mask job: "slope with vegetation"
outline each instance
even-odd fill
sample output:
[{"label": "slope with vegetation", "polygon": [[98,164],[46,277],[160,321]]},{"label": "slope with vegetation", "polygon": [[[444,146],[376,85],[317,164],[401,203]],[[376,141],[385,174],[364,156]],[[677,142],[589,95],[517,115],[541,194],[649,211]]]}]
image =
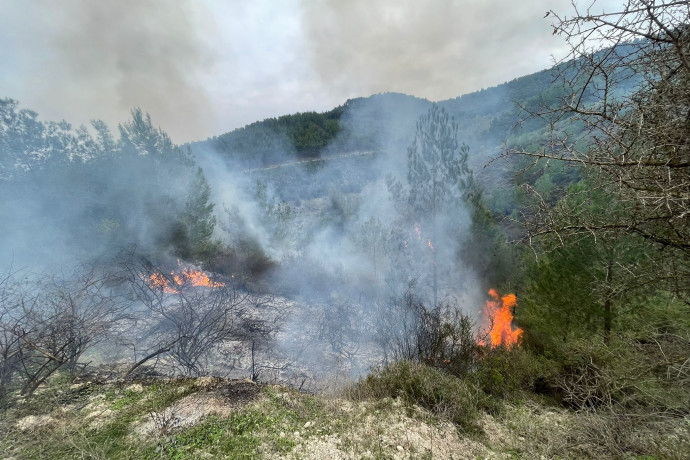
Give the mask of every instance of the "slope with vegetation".
[{"label": "slope with vegetation", "polygon": [[[3,206],[12,241],[37,241],[27,236],[35,215],[58,227],[55,232],[34,231],[53,245],[75,248],[100,270],[40,277],[12,268],[0,276],[0,393],[3,405],[1,450],[16,458],[197,458],[206,456],[234,458],[595,458],[680,459],[690,457],[690,344],[688,106],[690,8],[686,2],[630,1],[617,13],[578,12],[565,19],[552,12],[555,31],[571,43],[572,55],[553,69],[439,104],[394,93],[354,99],[326,114],[297,114],[261,122],[192,146],[200,165],[217,153],[247,180],[236,188],[251,202],[210,203],[213,190],[191,155],[177,147],[138,110],[114,139],[101,123],[94,123],[95,136],[62,123],[41,123],[31,111],[18,111],[14,101],[2,100],[0,194],[11,203],[31,196],[21,213]],[[490,288],[517,293],[517,306],[508,311],[522,332],[518,347],[490,341],[485,331],[492,323],[476,324],[472,292]],[[116,378],[96,379],[84,358],[106,356],[112,344],[129,351]],[[94,256],[130,244],[140,247],[126,260]],[[169,269],[171,255],[216,273],[210,276],[188,266]],[[207,377],[235,370],[255,382],[241,382]],[[288,385],[330,392],[320,397],[288,389]],[[64,242],[63,222],[67,222],[76,238]],[[208,279],[203,289],[193,283],[191,272]],[[143,373],[177,378],[141,380]],[[258,381],[282,381],[284,385],[258,385]]]},{"label": "slope with vegetation", "polygon": [[5,458],[181,459],[202,458],[299,458],[303,459],[416,458],[473,459],[478,458],[594,458],[687,459],[690,428],[671,420],[653,421],[598,412],[576,412],[515,388],[501,398],[486,392],[510,386],[494,382],[487,388],[486,372],[494,372],[514,381],[518,379],[505,368],[520,369],[522,365],[509,364],[517,358],[524,362],[524,354],[506,355],[504,351],[492,357],[493,365],[482,367],[481,377],[462,380],[425,365],[400,362],[346,389],[341,397],[308,395],[285,387],[214,378],[104,382],[92,374],[72,383],[58,377],[30,400],[19,400],[2,410],[0,448]]}]

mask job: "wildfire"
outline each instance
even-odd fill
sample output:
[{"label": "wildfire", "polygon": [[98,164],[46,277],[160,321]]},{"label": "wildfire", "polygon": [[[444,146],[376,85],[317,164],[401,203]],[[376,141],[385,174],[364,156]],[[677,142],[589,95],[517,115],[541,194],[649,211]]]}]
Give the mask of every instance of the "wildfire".
[{"label": "wildfire", "polygon": [[209,287],[211,288],[224,287],[226,283],[212,281],[207,274],[202,271],[193,269],[189,267],[185,267],[181,272],[177,273],[173,271],[170,273],[171,277],[167,277],[160,273],[153,273],[148,278],[149,287],[161,289],[166,293],[179,293],[177,286],[189,285],[197,287]]},{"label": "wildfire", "polygon": [[[422,241],[422,233],[421,226],[419,222],[414,223],[414,229],[416,234],[419,241]],[[431,251],[435,251],[434,246],[431,240],[432,239],[426,239],[427,246]],[[407,248],[407,244],[405,244],[406,249]]]},{"label": "wildfire", "polygon": [[[484,309],[484,313],[491,327],[489,334],[492,349],[503,344],[506,348],[510,348],[518,343],[522,336],[523,330],[519,328],[513,329],[512,323],[513,317],[512,309],[517,303],[515,294],[508,294],[499,298],[499,295],[495,289],[490,289],[489,292],[491,299],[486,301]],[[486,344],[480,342],[481,346]]]}]

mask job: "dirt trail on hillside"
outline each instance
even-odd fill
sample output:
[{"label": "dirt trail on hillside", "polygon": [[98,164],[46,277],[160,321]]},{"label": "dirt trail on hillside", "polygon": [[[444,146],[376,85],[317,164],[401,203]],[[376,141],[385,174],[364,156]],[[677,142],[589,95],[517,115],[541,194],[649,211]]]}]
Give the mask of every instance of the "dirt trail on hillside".
[{"label": "dirt trail on hillside", "polygon": [[255,172],[264,171],[297,165],[312,163],[323,161],[327,161],[352,157],[359,156],[373,155],[376,151],[359,151],[342,154],[309,159],[277,164],[259,168],[254,168],[243,170],[242,173],[250,174]]}]

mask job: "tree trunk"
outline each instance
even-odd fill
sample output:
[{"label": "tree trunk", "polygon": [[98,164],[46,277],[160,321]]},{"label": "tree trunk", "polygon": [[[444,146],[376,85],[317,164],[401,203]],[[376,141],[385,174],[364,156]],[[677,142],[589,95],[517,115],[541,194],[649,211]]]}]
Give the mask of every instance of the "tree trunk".
[{"label": "tree trunk", "polygon": [[613,261],[609,260],[606,271],[606,297],[604,303],[604,343],[608,345],[610,343],[612,323],[612,303],[613,289],[611,285],[613,276]]},{"label": "tree trunk", "polygon": [[438,308],[438,284],[437,261],[436,252],[432,245],[437,243],[436,236],[437,199],[435,171],[434,173],[434,177],[432,215],[432,239],[431,243],[433,270],[433,296],[434,298],[433,305],[435,312]]},{"label": "tree trunk", "polygon": [[168,345],[153,352],[143,358],[137,362],[131,367],[129,369],[122,377],[122,379],[126,379],[131,373],[146,362],[155,357],[170,350],[174,346],[177,340]]}]

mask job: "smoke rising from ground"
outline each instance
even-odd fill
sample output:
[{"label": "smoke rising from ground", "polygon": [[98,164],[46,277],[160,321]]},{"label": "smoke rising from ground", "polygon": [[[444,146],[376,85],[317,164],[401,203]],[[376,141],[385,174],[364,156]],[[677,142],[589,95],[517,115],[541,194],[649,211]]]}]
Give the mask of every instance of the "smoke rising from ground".
[{"label": "smoke rising from ground", "polygon": [[416,2],[412,1],[340,2],[285,1],[227,2],[219,0],[166,2],[161,0],[93,2],[79,0],[19,2],[0,0],[0,47],[2,97],[10,97],[38,111],[47,120],[65,119],[76,126],[98,117],[114,128],[134,106],[146,109],[177,143],[214,136],[257,120],[289,113],[327,110],[349,98],[387,91],[397,91],[438,100],[488,87],[549,66],[551,55],[562,56],[560,39],[552,36],[545,10],[569,10],[568,0],[540,0],[521,5],[509,0]]},{"label": "smoke rising from ground", "polygon": [[[471,314],[481,304],[485,283],[459,255],[467,247],[472,227],[471,208],[461,204],[448,209],[435,221],[403,222],[385,182],[389,173],[406,185],[406,150],[414,136],[415,122],[432,105],[426,100],[388,94],[350,103],[342,118],[343,132],[371,128],[371,153],[363,152],[360,162],[335,158],[255,174],[212,149],[194,151],[210,184],[223,260],[210,260],[204,268],[237,281],[242,290],[277,294],[297,303],[300,313],[288,319],[278,350],[294,339],[320,350],[329,339],[333,358],[348,355],[355,372],[366,371],[367,364],[353,360],[351,351],[376,336],[378,328],[399,331],[395,308],[404,309],[403,298],[412,281],[417,300],[433,308],[431,272],[439,270],[440,301]],[[198,30],[203,21],[190,6],[157,16],[160,3],[132,4],[126,16],[112,15],[108,6],[74,3],[59,12],[46,4],[43,11],[55,16],[41,17],[37,9],[30,11],[49,32],[35,36],[50,52],[34,61],[25,56],[16,57],[34,70],[43,65],[49,53],[64,91],[61,95],[51,93],[51,86],[39,79],[26,82],[37,86],[36,96],[58,101],[65,93],[77,107],[91,107],[98,94],[111,99],[103,105],[119,122],[125,118],[115,113],[136,104],[151,112],[155,123],[174,133],[193,132],[208,121],[204,116],[213,114],[208,101],[195,83],[199,71],[213,66],[214,57],[202,43]],[[0,208],[0,215],[11,223],[8,242],[0,253],[22,265],[74,263],[104,250],[138,244],[138,251],[164,265],[176,256],[193,265],[199,260],[187,259],[165,243],[179,238],[180,222],[184,222],[194,168],[186,167],[167,178],[154,160],[148,173],[137,173],[141,157],[152,158],[152,152],[134,151],[114,169],[106,161],[96,177],[90,172],[82,176],[68,165],[41,173],[57,193],[46,194],[28,173],[23,187],[36,195],[26,197],[11,189],[4,195],[22,206]],[[462,9],[455,3],[442,3],[440,8],[422,9],[411,3],[348,4],[306,3],[302,6],[309,52],[302,59],[315,65],[322,85],[333,87],[331,95],[398,89],[437,98],[461,95],[466,84],[486,85],[490,61],[459,33],[479,34],[473,23],[494,13],[485,5]],[[493,121],[471,111],[472,101],[447,101],[465,125],[487,131]],[[492,93],[497,105],[507,105],[503,88]],[[481,79],[459,78],[471,64]],[[497,30],[504,44],[518,30]],[[469,146],[479,159],[492,154]],[[295,152],[281,152],[274,155],[288,161]],[[105,20],[116,23],[112,30],[100,30]],[[312,357],[316,366],[326,367],[318,353]],[[303,337],[305,323],[317,337]],[[388,320],[385,327],[373,324],[376,317]],[[144,145],[151,130],[143,130],[140,140]],[[500,139],[484,140],[484,145],[499,143]],[[323,154],[338,154],[327,147]],[[235,268],[246,272],[236,277]],[[84,37],[98,36],[90,43]],[[34,155],[30,148],[21,154]]]},{"label": "smoke rising from ground", "polygon": [[[341,119],[343,126],[362,127],[374,116],[382,127],[373,143],[379,147],[375,152],[360,152],[361,156],[338,155],[335,151],[319,160],[299,162],[286,151],[284,165],[265,168],[248,168],[209,148],[208,144],[199,147],[197,157],[213,187],[213,200],[218,204],[219,234],[227,243],[241,247],[243,237],[256,241],[259,250],[273,259],[274,265],[257,278],[251,273],[236,274],[253,288],[268,289],[295,302],[295,306],[276,342],[274,350],[287,356],[300,356],[294,365],[308,373],[343,373],[352,377],[361,376],[381,361],[382,351],[374,340],[385,332],[390,339],[381,340],[386,347],[412,322],[400,300],[409,292],[429,309],[434,307],[433,284],[434,264],[438,272],[439,304],[474,317],[482,304],[486,280],[479,279],[473,267],[463,261],[459,254],[467,246],[472,226],[471,208],[462,204],[446,208],[433,224],[429,219],[412,222],[403,221],[385,181],[390,173],[406,185],[406,149],[414,137],[416,120],[431,106],[430,102],[393,95],[381,95],[350,105]],[[277,210],[282,202],[290,209],[284,214]],[[248,259],[257,258],[256,253],[250,253]],[[434,223],[438,230],[432,235]]]},{"label": "smoke rising from ground", "polygon": [[[472,232],[471,208],[458,200],[434,220],[404,218],[386,182],[390,174],[408,187],[406,152],[415,135],[415,122],[433,105],[428,101],[398,94],[385,94],[346,103],[341,119],[341,131],[318,159],[301,162],[295,149],[276,153],[287,164],[248,168],[240,152],[218,152],[211,142],[194,146],[194,158],[173,145],[143,113],[134,110],[131,121],[123,123],[118,143],[102,131],[100,140],[90,139],[86,133],[49,123],[32,129],[35,114],[17,109],[12,101],[2,100],[7,129],[2,132],[3,161],[0,215],[7,224],[7,238],[0,247],[0,257],[18,267],[50,273],[77,263],[112,262],[111,254],[132,253],[145,260],[129,266],[129,283],[135,283],[142,298],[155,297],[154,311],[172,307],[197,311],[195,305],[177,304],[146,283],[150,269],[165,277],[182,266],[201,265],[197,255],[185,255],[185,236],[195,228],[199,206],[195,200],[205,190],[195,178],[196,164],[204,168],[217,221],[215,237],[218,242],[201,266],[228,286],[253,295],[255,305],[242,304],[241,313],[261,319],[259,306],[271,306],[280,317],[280,326],[271,326],[255,349],[255,342],[242,342],[241,354],[229,354],[238,377],[257,360],[281,378],[292,375],[362,375],[395,350],[397,338],[408,342],[409,327],[418,327],[418,312],[436,307],[433,278],[438,271],[439,304],[472,315],[480,305],[486,283],[460,255]],[[145,341],[146,330],[132,328],[128,343],[156,349],[161,340]],[[214,308],[213,298],[197,291],[204,308]],[[214,359],[215,347],[204,358],[221,366],[230,362]],[[362,138],[369,142],[367,151],[351,150]],[[129,359],[127,349],[115,347],[123,353],[117,359]]]},{"label": "smoke rising from ground", "polygon": [[[240,225],[279,266],[270,274],[276,285],[289,286],[289,290],[307,301],[326,301],[333,296],[350,296],[350,302],[375,302],[407,288],[408,282],[415,278],[418,292],[424,292],[424,301],[428,302],[434,250],[440,273],[441,300],[455,302],[461,299],[469,305],[481,296],[483,284],[478,281],[471,268],[461,262],[458,255],[467,238],[471,225],[471,212],[466,206],[450,207],[437,220],[438,234],[432,237],[430,221],[399,223],[400,215],[386,183],[387,176],[391,175],[406,184],[406,151],[413,139],[417,120],[432,105],[427,101],[394,95],[380,95],[349,105],[341,120],[344,137],[349,129],[360,129],[373,119],[377,120],[376,138],[371,141],[378,149],[374,152],[359,152],[361,156],[339,156],[336,152],[322,160],[290,164],[290,152],[283,153],[285,166],[248,169],[240,163],[235,163],[204,145],[197,152],[197,157],[212,186],[214,200],[217,204],[220,234],[230,241]],[[291,211],[282,217],[275,210],[281,202]],[[274,215],[266,218],[266,203],[273,203]],[[257,187],[265,187],[265,197],[259,199],[255,194]],[[381,235],[371,234],[377,224]],[[224,208],[234,211],[224,215]],[[314,282],[322,274],[324,279]],[[390,233],[397,226],[396,233]]]}]

